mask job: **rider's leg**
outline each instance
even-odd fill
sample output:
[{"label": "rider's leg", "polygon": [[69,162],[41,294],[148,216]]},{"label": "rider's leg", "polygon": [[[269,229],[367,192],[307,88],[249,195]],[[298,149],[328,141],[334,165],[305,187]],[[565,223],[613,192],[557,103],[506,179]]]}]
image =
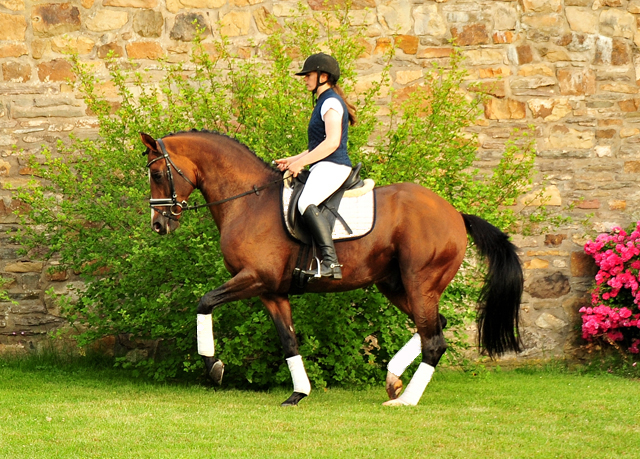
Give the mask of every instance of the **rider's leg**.
[{"label": "rider's leg", "polygon": [[[323,260],[320,266],[320,276],[341,279],[341,272],[336,254],[329,223],[319,212],[318,206],[323,202],[343,184],[351,172],[351,167],[326,161],[322,161],[312,166],[304,189],[299,199],[298,208],[315,241],[321,249]],[[319,271],[304,271],[308,276],[316,276]]]}]

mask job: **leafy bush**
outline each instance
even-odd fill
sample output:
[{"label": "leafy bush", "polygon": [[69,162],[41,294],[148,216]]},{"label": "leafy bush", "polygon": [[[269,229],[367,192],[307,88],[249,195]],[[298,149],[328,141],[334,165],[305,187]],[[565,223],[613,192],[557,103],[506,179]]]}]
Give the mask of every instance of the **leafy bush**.
[{"label": "leafy bush", "polygon": [[591,294],[592,307],[584,307],[579,310],[582,315],[582,337],[588,340],[600,339],[615,346],[619,343],[623,344],[630,353],[636,354],[640,353],[640,283],[640,221],[626,231],[618,227],[613,229],[611,233],[600,234],[596,239],[585,244],[585,252],[593,257],[599,269],[595,277],[595,286]]},{"label": "leafy bush", "polygon": [[[340,60],[343,72],[341,83],[348,93],[356,82],[355,62],[361,51],[358,41],[361,31],[353,30],[345,12],[336,14],[339,26],[333,30],[327,25],[336,19],[328,12],[319,18],[325,30],[299,19],[277,29],[259,49],[260,58],[241,60],[231,54],[226,40],[214,43],[214,51],[198,37],[195,41],[190,65],[163,65],[165,78],[156,84],[143,72],[127,71],[133,64],[112,59],[107,63],[119,100],[111,101],[101,95],[101,84],[91,69],[73,57],[78,89],[99,121],[98,140],[71,138],[68,144],[60,143],[55,153],[47,150],[31,164],[45,183],[22,190],[17,197],[28,204],[19,238],[26,249],[59,259],[58,269],[71,269],[87,283],[75,296],[60,296],[61,309],[76,333],[79,344],[85,347],[101,337],[126,333],[137,340],[161,340],[161,346],[132,356],[118,358],[118,363],[160,380],[203,368],[196,351],[195,312],[199,297],[229,279],[220,255],[217,230],[206,213],[185,213],[179,231],[160,238],[148,226],[148,184],[138,132],[143,131],[159,137],[175,131],[191,129],[214,129],[234,136],[266,160],[293,154],[306,149],[306,126],[311,107],[309,96],[292,70],[301,65],[292,58],[326,48]],[[382,86],[390,83],[386,76],[355,100],[361,122],[350,131],[349,149],[353,159],[365,161],[370,174],[381,184],[414,180],[432,188],[463,211],[479,215],[506,229],[517,217],[509,207],[530,182],[534,152],[531,142],[525,137],[508,145],[500,163],[487,178],[473,169],[477,140],[465,130],[478,118],[479,101],[465,99],[459,90],[464,78],[459,54],[453,54],[449,68],[433,68],[425,85],[392,106],[393,122],[385,127],[376,116],[376,97]],[[317,387],[329,384],[368,384],[384,378],[386,362],[410,337],[408,319],[374,289],[330,295],[306,295],[292,300],[296,330],[310,378]],[[223,306],[214,312],[218,356],[227,363],[227,382],[240,386],[266,387],[290,381],[277,335],[265,310],[255,299]],[[457,331],[449,337],[454,349],[467,343],[462,324],[472,319],[480,266],[468,262],[443,299],[442,310]],[[373,141],[373,132],[383,132]]]}]

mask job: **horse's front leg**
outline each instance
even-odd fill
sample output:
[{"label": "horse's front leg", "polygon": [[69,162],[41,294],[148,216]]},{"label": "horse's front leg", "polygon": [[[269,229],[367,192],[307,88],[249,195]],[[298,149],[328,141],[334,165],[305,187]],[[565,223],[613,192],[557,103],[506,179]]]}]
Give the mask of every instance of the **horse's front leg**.
[{"label": "horse's front leg", "polygon": [[212,312],[216,307],[228,302],[250,298],[258,295],[264,287],[257,276],[247,270],[243,270],[223,285],[207,293],[201,299],[197,311],[197,333],[198,353],[203,357],[207,374],[216,384],[221,384],[224,371],[224,366],[222,361],[214,357],[215,352],[214,343],[212,317]]},{"label": "horse's front leg", "polygon": [[283,349],[286,360],[293,380],[293,394],[280,406],[296,406],[300,400],[309,395],[311,388],[302,358],[299,354],[293,323],[290,303],[286,295],[267,294],[259,297],[269,312],[276,327]]}]

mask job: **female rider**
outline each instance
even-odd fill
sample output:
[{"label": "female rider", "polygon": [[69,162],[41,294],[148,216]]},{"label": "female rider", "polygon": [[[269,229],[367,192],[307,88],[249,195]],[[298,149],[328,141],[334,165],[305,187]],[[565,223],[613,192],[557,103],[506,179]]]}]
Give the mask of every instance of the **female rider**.
[{"label": "female rider", "polygon": [[[298,155],[276,160],[277,166],[281,171],[288,170],[296,177],[305,166],[310,165],[310,174],[298,202],[298,208],[315,241],[320,248],[323,259],[319,269],[320,276],[341,279],[342,274],[336,254],[329,223],[319,211],[318,206],[336,191],[346,181],[353,167],[347,153],[348,126],[355,123],[355,107],[345,101],[344,93],[337,84],[340,74],[339,63],[332,57],[323,53],[318,53],[307,58],[301,71],[295,74],[304,77],[306,88],[318,97],[308,125],[308,149]],[[318,271],[304,271],[307,276],[316,276]]]}]

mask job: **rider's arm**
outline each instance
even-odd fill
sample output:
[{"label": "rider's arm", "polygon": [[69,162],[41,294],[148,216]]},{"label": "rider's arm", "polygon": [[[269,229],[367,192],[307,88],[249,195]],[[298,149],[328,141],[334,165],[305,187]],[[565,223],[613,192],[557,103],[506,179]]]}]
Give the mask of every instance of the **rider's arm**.
[{"label": "rider's arm", "polygon": [[326,137],[318,146],[311,151],[304,152],[297,156],[289,165],[288,169],[296,176],[305,166],[319,161],[327,157],[331,154],[336,151],[340,144],[342,133],[342,116],[335,109],[329,109],[324,116]]}]

